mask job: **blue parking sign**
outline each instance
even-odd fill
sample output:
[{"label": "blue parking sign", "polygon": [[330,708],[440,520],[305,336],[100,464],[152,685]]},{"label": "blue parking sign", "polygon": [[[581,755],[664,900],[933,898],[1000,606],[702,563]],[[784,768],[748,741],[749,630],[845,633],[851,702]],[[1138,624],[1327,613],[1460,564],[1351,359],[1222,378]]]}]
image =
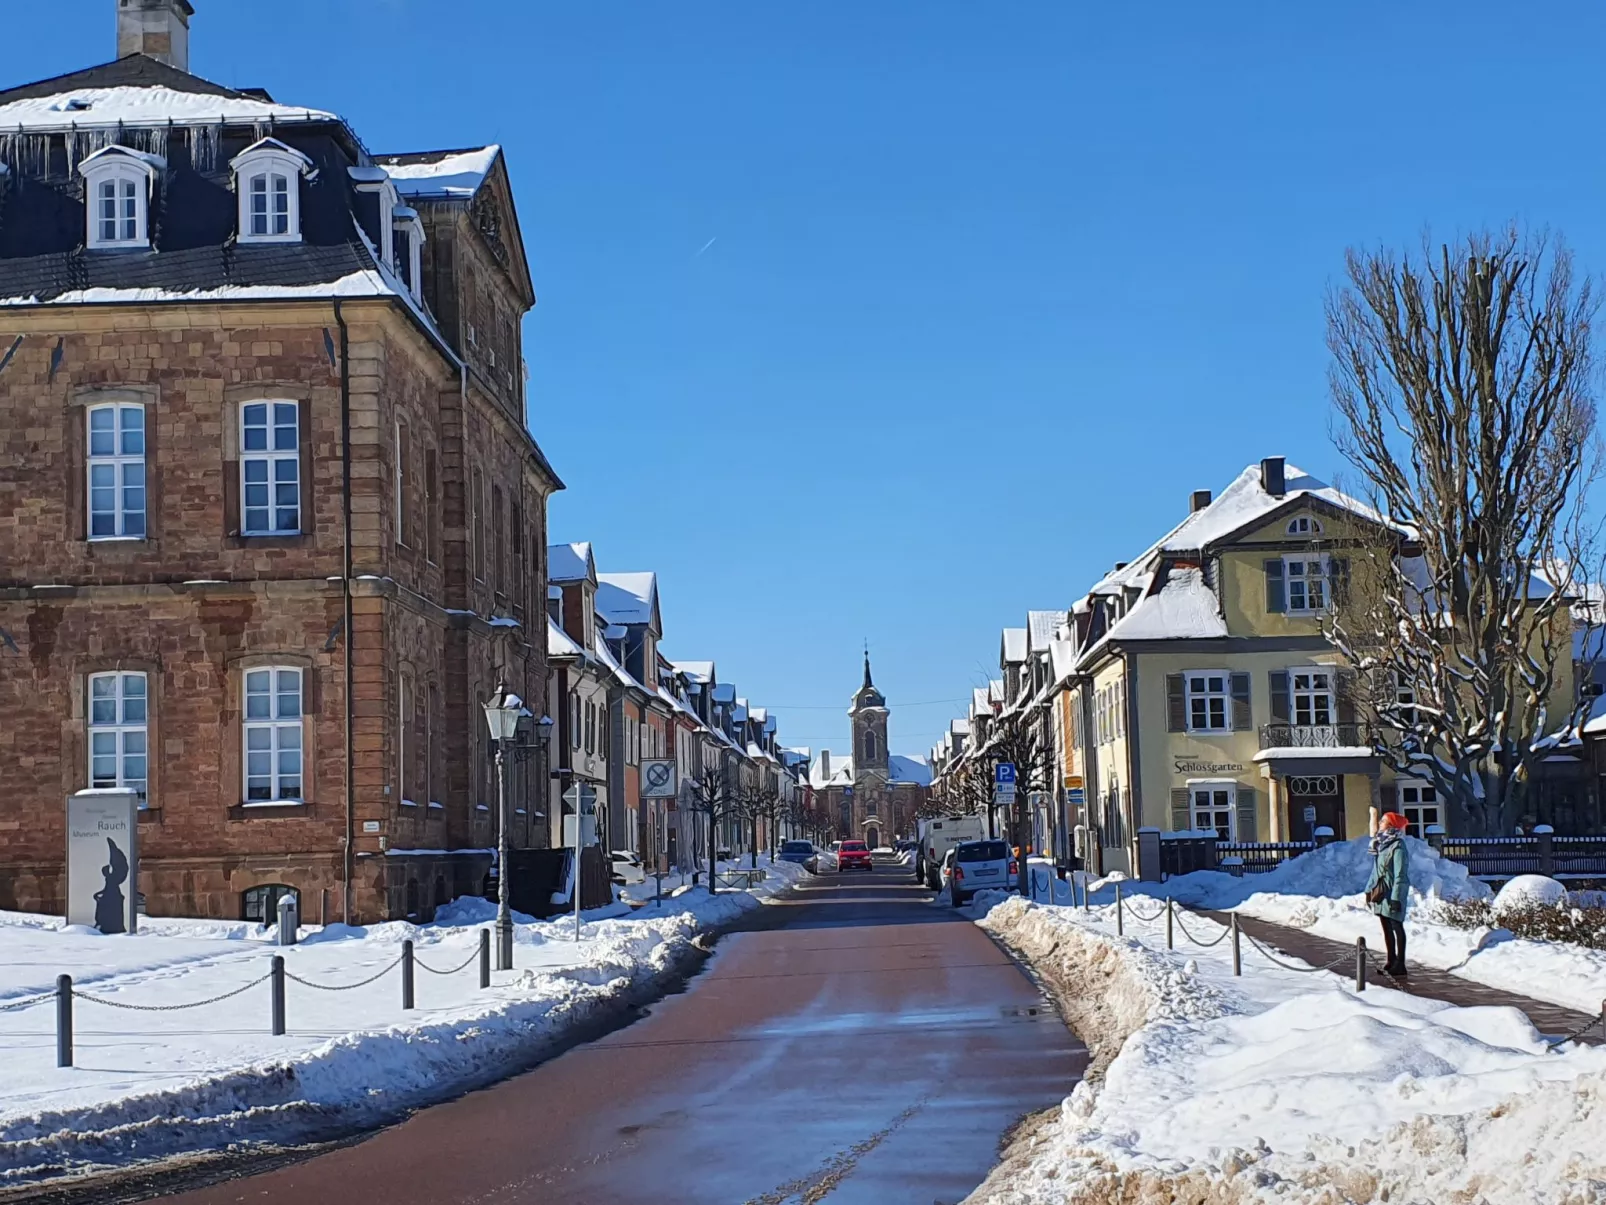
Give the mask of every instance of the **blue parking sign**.
[{"label": "blue parking sign", "polygon": [[995,770],[995,783],[999,785],[1012,785],[1016,783],[1016,766],[1012,763],[997,763]]}]

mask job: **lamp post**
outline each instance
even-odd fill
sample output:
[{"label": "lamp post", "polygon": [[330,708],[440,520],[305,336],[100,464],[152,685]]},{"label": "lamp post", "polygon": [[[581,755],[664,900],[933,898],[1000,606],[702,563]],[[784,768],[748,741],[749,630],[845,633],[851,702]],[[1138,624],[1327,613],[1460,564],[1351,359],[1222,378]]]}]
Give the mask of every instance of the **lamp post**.
[{"label": "lamp post", "polygon": [[497,942],[497,967],[501,970],[512,970],[512,951],[513,939],[510,900],[509,866],[510,854],[510,829],[505,774],[506,747],[514,738],[520,716],[524,709],[522,699],[508,690],[505,681],[500,681],[495,694],[483,706],[491,738],[497,744],[495,757],[497,780],[499,829],[498,838],[498,911],[495,926]]}]

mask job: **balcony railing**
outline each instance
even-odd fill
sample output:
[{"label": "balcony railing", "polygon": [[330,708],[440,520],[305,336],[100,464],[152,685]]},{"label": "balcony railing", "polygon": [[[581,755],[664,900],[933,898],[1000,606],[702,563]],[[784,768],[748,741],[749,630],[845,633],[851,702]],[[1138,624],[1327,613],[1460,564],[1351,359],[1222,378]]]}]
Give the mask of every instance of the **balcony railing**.
[{"label": "balcony railing", "polygon": [[1262,749],[1283,748],[1314,748],[1371,747],[1372,739],[1369,725],[1354,723],[1315,725],[1298,725],[1287,722],[1261,726],[1259,744]]}]

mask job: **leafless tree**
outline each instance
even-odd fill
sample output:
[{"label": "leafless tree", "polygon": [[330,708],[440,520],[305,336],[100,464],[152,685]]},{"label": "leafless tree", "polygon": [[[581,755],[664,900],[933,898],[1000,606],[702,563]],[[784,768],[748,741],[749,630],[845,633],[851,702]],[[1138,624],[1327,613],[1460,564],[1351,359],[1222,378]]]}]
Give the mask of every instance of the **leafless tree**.
[{"label": "leafless tree", "polygon": [[688,780],[689,810],[706,821],[709,839],[709,892],[717,893],[717,865],[720,823],[738,814],[729,780],[723,768],[716,765],[705,767],[699,774]]},{"label": "leafless tree", "polygon": [[1337,580],[1326,635],[1356,668],[1355,701],[1374,725],[1377,748],[1397,772],[1427,778],[1483,832],[1505,831],[1522,812],[1533,773],[1557,735],[1575,730],[1586,701],[1561,692],[1573,654],[1571,606],[1595,566],[1584,495],[1600,473],[1591,332],[1596,303],[1560,241],[1508,230],[1400,258],[1385,251],[1348,253],[1348,282],[1331,295],[1326,308],[1337,443],[1383,522],[1351,533],[1355,553]]},{"label": "leafless tree", "polygon": [[[1054,781],[1055,757],[1052,745],[1044,739],[1041,726],[1027,713],[1020,712],[1001,716],[995,723],[985,752],[992,768],[1005,762],[1015,766],[1015,802],[1012,815],[1014,836],[1011,844],[1019,847],[1018,885],[1023,897],[1028,891],[1028,869],[1025,851],[1030,842],[1030,828],[1027,811],[1028,801],[1033,793],[1052,793]],[[993,777],[989,767],[988,778]]]}]

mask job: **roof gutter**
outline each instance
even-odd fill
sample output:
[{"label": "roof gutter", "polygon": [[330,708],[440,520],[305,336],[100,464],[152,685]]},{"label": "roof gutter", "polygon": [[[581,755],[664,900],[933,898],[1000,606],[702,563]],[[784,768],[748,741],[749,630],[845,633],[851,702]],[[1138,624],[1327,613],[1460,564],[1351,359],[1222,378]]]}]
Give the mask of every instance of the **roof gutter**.
[{"label": "roof gutter", "polygon": [[352,697],[354,683],[352,573],[351,415],[349,357],[349,330],[343,315],[341,298],[334,299],[334,317],[339,330],[339,351],[342,469],[342,588],[344,640],[343,678],[344,778],[345,826],[342,879],[344,924],[351,924],[353,915],[353,884],[355,860],[354,737],[354,701]]}]

